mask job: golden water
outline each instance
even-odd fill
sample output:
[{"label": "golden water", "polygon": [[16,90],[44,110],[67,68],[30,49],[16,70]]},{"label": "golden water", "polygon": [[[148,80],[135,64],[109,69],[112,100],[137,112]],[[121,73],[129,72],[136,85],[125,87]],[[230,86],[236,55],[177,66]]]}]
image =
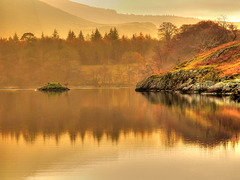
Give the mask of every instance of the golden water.
[{"label": "golden water", "polygon": [[181,95],[166,93],[137,93],[132,89],[92,89],[72,90],[63,94],[43,93],[31,90],[21,91],[0,90],[0,180],[28,179],[67,180],[71,179],[92,180],[153,180],[157,179],[170,180],[202,179],[235,180],[240,179],[240,173],[238,169],[240,164],[240,146],[239,142],[240,122],[240,105],[233,102],[226,98],[219,98],[199,96]]}]

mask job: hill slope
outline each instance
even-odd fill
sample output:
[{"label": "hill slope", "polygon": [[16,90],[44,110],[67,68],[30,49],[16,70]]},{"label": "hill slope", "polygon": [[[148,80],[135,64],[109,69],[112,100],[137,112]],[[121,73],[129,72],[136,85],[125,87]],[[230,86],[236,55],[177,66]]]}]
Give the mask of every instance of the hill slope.
[{"label": "hill slope", "polygon": [[[26,32],[32,32],[38,36],[43,32],[50,35],[56,27],[59,32],[61,36],[65,37],[70,29],[75,31],[77,34],[81,29],[85,34],[90,33],[96,28],[100,28],[102,32],[110,31],[109,28],[114,26],[113,25],[101,24],[86,20],[63,11],[47,4],[38,0],[0,0],[0,37],[7,37],[13,35],[16,31],[18,34],[22,34]],[[141,32],[155,35],[156,31],[157,31],[156,26],[150,23],[136,23],[132,24],[119,24],[115,25],[119,29],[122,34],[130,35]]]},{"label": "hill slope", "polygon": [[88,21],[72,15],[58,9],[50,6],[44,3],[37,0],[0,0],[0,25],[1,23],[0,34],[2,36],[7,36],[11,35],[16,32],[20,33],[29,32],[29,31],[40,35],[41,32],[52,33],[53,29],[57,28],[62,33],[69,30],[69,29],[88,28],[99,26],[99,24]]},{"label": "hill slope", "polygon": [[194,24],[198,22],[199,22],[199,20],[194,18],[189,18],[174,16],[161,16],[141,15],[137,15],[119,14],[114,10],[99,8],[93,7],[78,3],[70,1],[71,0],[40,0],[60,9],[67,12],[79,17],[92,21],[100,23],[109,24],[129,23],[130,22],[150,22],[158,26],[163,22],[171,22],[177,25],[177,26],[181,26],[183,24]]},{"label": "hill slope", "polygon": [[170,90],[179,91],[187,93],[203,92],[207,93],[228,94],[232,94],[236,92],[240,98],[240,41],[236,41],[234,42],[228,43],[196,56],[193,58],[181,64],[169,72],[157,75],[154,75],[141,82],[137,84],[136,91],[149,91]]},{"label": "hill slope", "polygon": [[184,70],[200,68],[212,68],[218,73],[220,77],[231,76],[236,74],[240,74],[240,41],[234,41],[236,42],[231,42],[220,46],[204,53],[200,54],[189,61],[187,61],[183,63],[176,68],[178,70]]}]

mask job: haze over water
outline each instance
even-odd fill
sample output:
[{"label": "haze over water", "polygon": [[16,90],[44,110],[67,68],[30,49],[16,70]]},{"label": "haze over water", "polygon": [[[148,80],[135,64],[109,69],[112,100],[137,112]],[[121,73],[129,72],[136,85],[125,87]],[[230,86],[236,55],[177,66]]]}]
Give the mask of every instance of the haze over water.
[{"label": "haze over water", "polygon": [[49,94],[33,91],[0,91],[0,127],[1,131],[0,146],[0,179],[73,179],[116,180],[129,179],[133,180],[158,179],[237,179],[240,175],[238,168],[240,164],[240,149],[239,142],[240,120],[240,105],[228,100],[201,96],[182,95],[163,93],[137,93],[132,89],[98,89],[72,90],[66,93],[58,94]]}]

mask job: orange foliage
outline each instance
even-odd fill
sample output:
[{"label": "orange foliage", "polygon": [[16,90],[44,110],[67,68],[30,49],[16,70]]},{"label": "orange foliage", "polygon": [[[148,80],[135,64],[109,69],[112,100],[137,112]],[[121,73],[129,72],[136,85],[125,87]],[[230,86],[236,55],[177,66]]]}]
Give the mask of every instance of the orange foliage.
[{"label": "orange foliage", "polygon": [[184,69],[189,69],[207,67],[214,67],[217,72],[219,72],[222,77],[236,74],[240,74],[240,41],[235,41],[233,42],[227,43],[213,49],[200,54],[196,56],[182,65]]}]

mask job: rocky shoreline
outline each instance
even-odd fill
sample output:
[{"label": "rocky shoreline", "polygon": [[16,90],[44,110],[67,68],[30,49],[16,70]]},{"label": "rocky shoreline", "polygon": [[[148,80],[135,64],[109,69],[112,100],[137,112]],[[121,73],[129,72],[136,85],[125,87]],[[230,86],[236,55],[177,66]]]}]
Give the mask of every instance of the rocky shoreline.
[{"label": "rocky shoreline", "polygon": [[140,82],[136,85],[136,91],[140,92],[159,91],[174,91],[182,93],[195,94],[208,94],[220,96],[231,96],[232,99],[240,102],[240,79],[237,79],[238,75],[221,77],[219,75],[213,68],[198,68],[200,69],[178,70],[157,75],[153,75],[144,80]]}]

